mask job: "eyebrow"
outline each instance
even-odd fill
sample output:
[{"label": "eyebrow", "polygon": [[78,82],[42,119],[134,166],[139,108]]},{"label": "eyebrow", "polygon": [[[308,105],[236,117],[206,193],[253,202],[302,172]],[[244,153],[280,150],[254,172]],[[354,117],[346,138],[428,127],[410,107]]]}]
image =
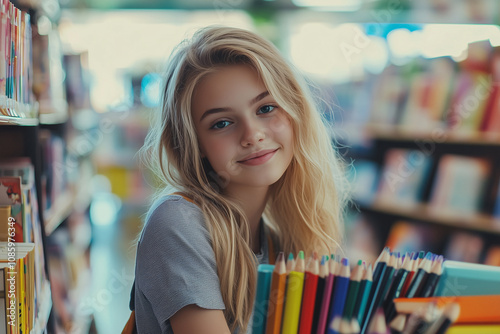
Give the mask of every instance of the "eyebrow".
[{"label": "eyebrow", "polygon": [[[219,108],[213,108],[206,111],[205,111],[200,119],[200,122],[208,115],[231,110],[231,108],[227,107],[223,107]],[[261,93],[255,97],[249,102],[249,106],[251,106],[255,104],[269,95],[269,91],[266,91]]]}]

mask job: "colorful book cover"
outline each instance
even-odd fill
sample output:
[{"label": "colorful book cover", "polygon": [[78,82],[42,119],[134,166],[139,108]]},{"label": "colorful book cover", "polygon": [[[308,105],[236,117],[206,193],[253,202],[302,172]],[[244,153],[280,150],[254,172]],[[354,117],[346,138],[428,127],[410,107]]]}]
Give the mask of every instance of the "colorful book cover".
[{"label": "colorful book cover", "polygon": [[459,74],[458,79],[457,88],[454,93],[450,110],[447,119],[450,130],[463,134],[473,134],[479,132],[484,117],[486,113],[486,109],[490,98],[492,79],[490,75],[482,72],[472,72],[464,71]]},{"label": "colorful book cover", "polygon": [[396,149],[392,149],[386,152],[382,175],[379,182],[378,191],[376,197],[376,202],[383,204],[394,204],[412,207],[421,202],[426,181],[428,177],[432,161],[432,158],[420,151],[414,150]]},{"label": "colorful book cover", "polygon": [[423,250],[426,251],[436,251],[440,236],[435,229],[425,225],[416,223],[412,223],[404,221],[399,221],[394,223],[389,232],[385,246],[390,247],[392,251],[397,251],[403,253]]},{"label": "colorful book cover", "polygon": [[479,158],[453,155],[444,155],[440,160],[435,180],[433,186],[430,202],[430,207],[440,213],[469,214],[474,214],[480,212],[485,192],[486,185],[491,169],[491,164],[488,160]]},{"label": "colorful book cover", "polygon": [[22,198],[21,177],[0,177],[0,205],[11,205],[11,214],[15,221],[14,226],[15,230],[15,234],[14,238],[15,242],[23,242],[23,205]]},{"label": "colorful book cover", "polygon": [[406,97],[408,90],[408,83],[401,75],[399,67],[392,65],[387,67],[386,67],[378,79],[378,83],[374,85],[372,104],[370,115],[372,123],[386,125],[396,125],[398,120],[401,107]]},{"label": "colorful book cover", "polygon": [[421,72],[415,74],[411,81],[411,87],[401,122],[402,125],[413,131],[417,129],[427,131],[431,128],[444,126],[443,121],[443,115],[448,106],[449,101],[451,97],[455,73],[454,63],[448,56],[427,61],[427,68]]},{"label": "colorful book cover", "polygon": [[352,186],[352,190],[353,196],[356,200],[356,201],[365,205],[369,205],[373,202],[376,192],[377,188],[379,171],[378,165],[374,162],[366,160],[358,160],[353,163],[353,167],[350,171],[349,175],[349,179]]},{"label": "colorful book cover", "polygon": [[486,254],[484,264],[489,265],[495,266],[499,266],[500,268],[500,246],[491,245]]},{"label": "colorful book cover", "polygon": [[453,232],[450,236],[443,254],[446,259],[450,260],[474,263],[479,263],[482,251],[484,247],[484,241],[480,236],[469,233],[463,232]]}]

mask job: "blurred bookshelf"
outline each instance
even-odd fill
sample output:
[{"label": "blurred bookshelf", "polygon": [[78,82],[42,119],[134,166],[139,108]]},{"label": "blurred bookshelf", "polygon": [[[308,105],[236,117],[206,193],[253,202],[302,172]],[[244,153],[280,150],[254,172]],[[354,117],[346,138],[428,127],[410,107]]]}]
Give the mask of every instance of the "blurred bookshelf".
[{"label": "blurred bookshelf", "polygon": [[368,115],[363,122],[355,125],[363,133],[366,146],[362,155],[356,153],[358,149],[355,145],[346,151],[345,157],[353,161],[352,179],[354,184],[355,208],[372,224],[383,232],[373,236],[386,241],[377,246],[379,251],[386,243],[392,246],[411,244],[408,233],[423,246],[453,256],[450,249],[465,248],[467,243],[478,245],[473,257],[455,258],[461,260],[499,265],[499,261],[488,256],[500,247],[500,137],[499,70],[500,48],[491,46],[488,40],[469,43],[467,58],[457,62],[450,57],[429,58],[417,58],[405,65],[399,66],[391,65],[356,88],[360,91],[364,90],[370,98]]},{"label": "blurred bookshelf", "polygon": [[[73,157],[68,152],[68,139],[79,135],[70,123],[72,115],[65,94],[67,81],[72,74],[64,69],[63,56],[58,40],[57,23],[58,1],[19,1],[14,4],[7,2],[7,8],[3,6],[1,16],[9,21],[11,16],[16,22],[15,34],[18,42],[10,55],[24,62],[11,62],[13,76],[5,79],[6,73],[0,72],[1,79],[7,82],[0,92],[0,139],[5,144],[0,146],[0,176],[2,195],[0,206],[2,214],[1,228],[7,230],[6,224],[13,218],[16,224],[16,246],[22,251],[16,264],[17,272],[24,266],[25,275],[15,275],[20,288],[19,293],[25,293],[25,299],[20,298],[18,315],[19,326],[15,328],[0,328],[0,332],[64,333],[76,323],[84,322],[87,333],[93,320],[92,315],[87,315],[84,320],[74,313],[89,287],[90,281],[83,273],[89,270],[90,222],[87,217],[90,204],[89,180],[94,173],[90,159],[90,151],[84,156]],[[39,32],[38,19],[50,20],[50,31]],[[4,279],[15,274],[3,268]],[[0,240],[5,244],[10,240],[3,233]],[[77,284],[79,274],[87,279]],[[60,242],[73,239],[74,244]],[[85,94],[84,86],[80,93]],[[3,57],[7,57],[3,48]],[[76,239],[74,233],[80,233]]]}]

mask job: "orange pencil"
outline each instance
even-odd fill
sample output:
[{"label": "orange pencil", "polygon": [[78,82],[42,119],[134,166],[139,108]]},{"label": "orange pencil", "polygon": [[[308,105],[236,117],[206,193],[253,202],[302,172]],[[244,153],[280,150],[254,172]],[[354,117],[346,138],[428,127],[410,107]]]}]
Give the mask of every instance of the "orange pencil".
[{"label": "orange pencil", "polygon": [[284,253],[280,252],[277,259],[274,271],[273,270],[270,293],[266,329],[266,334],[280,334],[283,309],[285,296],[286,284],[286,279],[287,277]]},{"label": "orange pencil", "polygon": [[299,329],[299,334],[307,334],[311,333],[312,324],[313,322],[315,302],[319,271],[319,265],[317,256],[312,255],[309,260],[306,269],[304,283],[304,288],[302,300],[302,304]]}]

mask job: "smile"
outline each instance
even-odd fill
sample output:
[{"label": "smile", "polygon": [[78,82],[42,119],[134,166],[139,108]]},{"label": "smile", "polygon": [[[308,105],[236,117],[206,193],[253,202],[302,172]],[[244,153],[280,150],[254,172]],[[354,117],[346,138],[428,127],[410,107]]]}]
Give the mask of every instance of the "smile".
[{"label": "smile", "polygon": [[271,159],[277,151],[278,149],[275,150],[260,156],[252,158],[242,161],[238,161],[238,163],[255,166],[255,165],[259,165],[264,163]]}]

